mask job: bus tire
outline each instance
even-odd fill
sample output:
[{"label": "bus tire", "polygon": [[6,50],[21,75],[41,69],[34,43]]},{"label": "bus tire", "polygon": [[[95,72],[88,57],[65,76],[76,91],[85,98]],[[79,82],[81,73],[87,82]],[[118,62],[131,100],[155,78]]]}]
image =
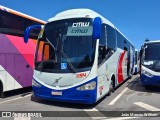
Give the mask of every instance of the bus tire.
[{"label": "bus tire", "polygon": [[114,74],[111,79],[111,82],[108,94],[106,95],[110,96],[113,91],[114,93],[115,85],[115,79]]},{"label": "bus tire", "polygon": [[129,76],[128,79],[132,79],[132,76]]},{"label": "bus tire", "polygon": [[3,85],[1,81],[0,82],[0,98],[4,98],[5,96],[4,92],[3,91]]},{"label": "bus tire", "polygon": [[151,86],[147,85],[145,86],[144,86],[146,90],[147,90],[151,89]]}]

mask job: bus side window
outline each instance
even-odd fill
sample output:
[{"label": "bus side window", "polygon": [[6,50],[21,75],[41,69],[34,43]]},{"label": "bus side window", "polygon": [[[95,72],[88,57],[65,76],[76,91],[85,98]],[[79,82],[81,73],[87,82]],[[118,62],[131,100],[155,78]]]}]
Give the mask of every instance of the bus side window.
[{"label": "bus side window", "polygon": [[98,59],[98,65],[100,65],[104,60],[106,56],[107,52],[106,44],[107,44],[106,30],[106,28],[105,24],[102,24],[102,32],[101,37],[99,41],[99,52],[98,56],[99,54]]},{"label": "bus side window", "polygon": [[23,29],[23,18],[10,13],[9,12],[1,11],[2,26],[4,30],[5,31],[1,31],[5,33],[7,29],[7,31],[10,35],[11,34],[22,35],[24,30]]},{"label": "bus side window", "polygon": [[116,30],[112,27],[108,25],[106,25],[106,30],[107,28],[106,32],[107,30],[106,36],[107,34],[107,48],[111,48],[110,49],[115,51],[117,47],[116,33]]}]

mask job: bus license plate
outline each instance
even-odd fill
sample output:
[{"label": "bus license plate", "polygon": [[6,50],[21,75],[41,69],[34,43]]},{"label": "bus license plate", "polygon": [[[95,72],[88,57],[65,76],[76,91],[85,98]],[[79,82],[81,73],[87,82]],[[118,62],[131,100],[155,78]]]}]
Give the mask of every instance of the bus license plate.
[{"label": "bus license plate", "polygon": [[60,95],[61,96],[62,95],[62,91],[56,92],[57,91],[52,91],[52,93],[50,94],[55,95]]}]

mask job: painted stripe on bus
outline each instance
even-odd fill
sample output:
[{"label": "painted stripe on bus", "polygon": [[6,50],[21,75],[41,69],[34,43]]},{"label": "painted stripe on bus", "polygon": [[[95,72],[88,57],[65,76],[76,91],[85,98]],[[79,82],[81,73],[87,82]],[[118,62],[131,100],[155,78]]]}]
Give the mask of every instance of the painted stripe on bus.
[{"label": "painted stripe on bus", "polygon": [[123,68],[123,62],[124,56],[126,52],[125,50],[123,53],[121,53],[118,65],[118,83],[121,83],[124,79],[123,75],[123,71],[122,66]]}]

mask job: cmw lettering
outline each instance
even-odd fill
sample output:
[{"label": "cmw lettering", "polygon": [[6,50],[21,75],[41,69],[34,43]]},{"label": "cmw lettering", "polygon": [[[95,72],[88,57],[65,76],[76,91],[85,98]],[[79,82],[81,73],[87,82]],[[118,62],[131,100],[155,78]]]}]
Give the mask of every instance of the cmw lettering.
[{"label": "cmw lettering", "polygon": [[73,22],[72,27],[88,27],[89,26],[89,22],[79,22],[78,23],[74,23]]}]

